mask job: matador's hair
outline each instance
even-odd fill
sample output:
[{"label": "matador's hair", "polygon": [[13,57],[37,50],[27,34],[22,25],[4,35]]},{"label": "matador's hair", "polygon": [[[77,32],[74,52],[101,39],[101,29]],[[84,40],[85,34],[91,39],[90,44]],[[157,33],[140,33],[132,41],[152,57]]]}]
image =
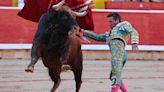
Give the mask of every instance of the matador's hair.
[{"label": "matador's hair", "polygon": [[120,13],[114,12],[110,13],[106,16],[109,17],[113,17],[115,21],[116,20],[119,19],[119,22],[121,22],[121,16],[118,14]]}]

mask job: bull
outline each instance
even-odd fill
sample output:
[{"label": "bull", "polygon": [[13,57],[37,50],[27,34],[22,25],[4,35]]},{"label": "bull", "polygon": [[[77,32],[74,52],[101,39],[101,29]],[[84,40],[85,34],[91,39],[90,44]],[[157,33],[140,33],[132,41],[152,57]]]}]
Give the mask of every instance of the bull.
[{"label": "bull", "polygon": [[[45,31],[42,43],[40,43],[37,49],[37,56],[41,58],[43,62],[44,66],[48,68],[49,75],[51,79],[54,83],[53,88],[52,86],[51,92],[55,92],[55,91],[58,87],[61,81],[60,75],[63,69],[69,69],[73,72],[76,84],[76,92],[79,92],[81,85],[82,81],[81,76],[82,78],[83,61],[81,47],[81,43],[79,37],[76,36],[76,31],[77,33],[80,29],[76,21],[75,17],[78,16],[83,16],[87,14],[87,10],[82,12],[78,12],[72,11],[69,7],[61,5],[63,4],[63,2],[62,0],[59,4],[51,6],[53,7],[53,10],[48,11],[50,12],[49,15],[51,16],[51,20],[46,24],[47,28]],[[63,55],[67,57],[66,60],[65,64],[61,59],[63,56]],[[62,67],[63,65],[68,67]]]}]

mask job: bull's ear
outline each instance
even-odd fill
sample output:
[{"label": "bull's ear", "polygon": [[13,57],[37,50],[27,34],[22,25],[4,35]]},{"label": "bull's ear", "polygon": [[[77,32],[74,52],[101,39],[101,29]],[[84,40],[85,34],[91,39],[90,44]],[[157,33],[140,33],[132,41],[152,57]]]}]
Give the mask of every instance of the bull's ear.
[{"label": "bull's ear", "polygon": [[65,0],[60,1],[58,4],[52,6],[52,8],[58,11],[61,7],[61,5],[62,7],[65,2]]}]

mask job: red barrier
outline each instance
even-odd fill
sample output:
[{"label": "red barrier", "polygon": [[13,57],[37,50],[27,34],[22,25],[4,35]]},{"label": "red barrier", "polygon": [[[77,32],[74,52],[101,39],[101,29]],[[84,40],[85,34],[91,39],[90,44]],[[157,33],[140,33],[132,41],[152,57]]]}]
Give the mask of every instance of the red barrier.
[{"label": "red barrier", "polygon": [[[133,26],[139,33],[140,44],[145,45],[164,45],[164,40],[161,39],[164,39],[164,25],[163,27],[164,21],[164,13],[133,13],[123,12],[121,13],[120,13],[123,19],[124,20],[129,21]],[[95,28],[95,32],[99,33],[103,33],[103,32],[108,30],[108,28],[107,24],[108,24],[106,19],[106,15],[108,14],[107,12],[103,13],[98,12],[94,12]]]},{"label": "red barrier", "polygon": [[29,21],[17,16],[17,12],[20,10],[12,9],[0,9],[0,43],[31,43],[34,33],[36,29],[36,23],[32,22]]},{"label": "red barrier", "polygon": [[0,6],[12,6],[12,0],[0,0]]},{"label": "red barrier", "polygon": [[[13,9],[0,9],[0,43],[31,43],[32,41],[32,39],[37,27],[37,24],[24,19],[19,17],[16,15],[19,10]],[[129,21],[138,31],[140,35],[140,44],[145,45],[164,45],[164,25],[163,27],[164,21],[164,13],[137,13],[124,12],[120,13],[123,19]],[[106,18],[106,14],[107,16],[108,12],[98,12],[94,11],[93,14],[94,21],[95,27],[95,32],[98,33],[103,33],[109,30],[108,23]],[[98,43],[93,41],[94,45],[96,43]]]}]

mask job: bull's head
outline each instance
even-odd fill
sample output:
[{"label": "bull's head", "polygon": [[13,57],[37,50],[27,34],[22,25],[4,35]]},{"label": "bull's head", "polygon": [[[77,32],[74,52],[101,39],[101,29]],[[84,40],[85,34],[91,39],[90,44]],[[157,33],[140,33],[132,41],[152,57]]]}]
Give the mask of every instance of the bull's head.
[{"label": "bull's head", "polygon": [[82,12],[76,12],[72,10],[67,6],[63,6],[63,5],[65,2],[65,0],[63,0],[57,4],[52,6],[52,8],[58,12],[58,17],[61,24],[59,24],[64,26],[62,27],[66,27],[68,31],[69,28],[69,30],[68,34],[71,35],[72,35],[79,31],[80,28],[79,27],[77,23],[76,22],[76,16],[77,16],[81,17],[86,15],[88,13],[88,9],[86,6]]},{"label": "bull's head", "polygon": [[72,10],[67,6],[63,5],[64,4],[64,0],[63,0],[57,4],[52,6],[52,9],[49,10],[48,15],[50,19],[49,20],[47,24],[46,22],[47,26],[47,31],[44,32],[46,32],[45,35],[43,43],[46,45],[46,44],[50,44],[48,45],[48,49],[55,48],[53,47],[58,47],[58,44],[62,42],[65,42],[67,39],[68,35],[74,36],[76,32],[78,32],[80,28],[77,23],[76,20],[76,16],[84,16],[86,15],[88,11],[86,10],[82,12],[76,12]]},{"label": "bull's head", "polygon": [[[77,23],[76,20],[76,16],[84,16],[86,15],[88,11],[87,10],[82,12],[76,12],[72,10],[67,6],[63,5],[64,4],[64,0],[62,1],[57,4],[52,6],[53,10],[51,9],[48,15],[49,15],[50,18],[47,24],[48,28],[48,31],[45,31],[49,34],[48,35],[51,35],[54,43],[55,41],[60,40],[61,40],[69,35],[75,35],[76,33],[77,32],[78,32],[80,28]],[[50,36],[48,36],[49,39]]]}]

